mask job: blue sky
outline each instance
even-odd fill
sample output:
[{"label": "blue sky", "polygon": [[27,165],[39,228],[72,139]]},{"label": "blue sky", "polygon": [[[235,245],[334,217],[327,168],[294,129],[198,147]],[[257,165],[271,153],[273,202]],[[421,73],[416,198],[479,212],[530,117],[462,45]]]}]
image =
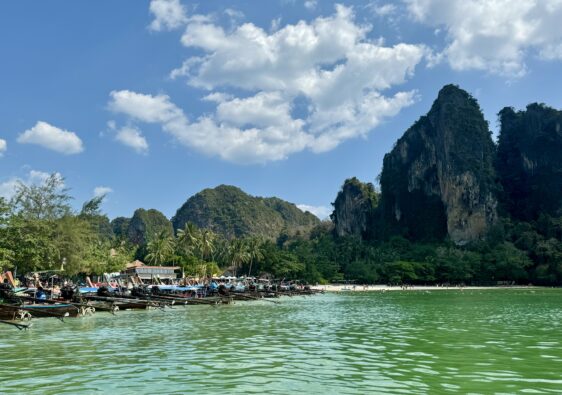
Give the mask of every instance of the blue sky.
[{"label": "blue sky", "polygon": [[352,176],[374,183],[381,169],[383,156],[417,118],[427,112],[439,89],[446,83],[458,84],[477,98],[493,132],[497,133],[496,114],[504,105],[521,109],[534,100],[561,109],[562,3],[553,1],[457,0],[355,1],[253,0],[190,1],[182,0],[99,0],[94,2],[21,0],[0,5],[0,195],[10,197],[16,182],[39,183],[47,173],[60,172],[75,198],[76,208],[96,193],[108,193],[104,208],[110,217],[131,215],[136,208],[157,208],[169,216],[190,196],[204,188],[231,183],[254,195],[279,197],[307,207],[324,217],[344,180]]}]

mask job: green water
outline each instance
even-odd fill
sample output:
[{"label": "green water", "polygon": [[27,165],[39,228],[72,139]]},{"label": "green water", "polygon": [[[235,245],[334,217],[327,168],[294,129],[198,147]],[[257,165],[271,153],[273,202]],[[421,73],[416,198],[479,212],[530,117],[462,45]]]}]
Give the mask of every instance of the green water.
[{"label": "green water", "polygon": [[433,291],[339,294],[286,298],[277,305],[263,301],[213,307],[206,306],[180,307],[165,311],[141,311],[121,312],[116,316],[100,313],[91,317],[68,319],[64,324],[54,319],[35,320],[31,331],[21,332],[7,326],[0,326],[0,393],[44,394],[81,393],[143,394],[148,393],[284,393],[293,392],[335,394],[395,393],[562,393],[562,290]]}]

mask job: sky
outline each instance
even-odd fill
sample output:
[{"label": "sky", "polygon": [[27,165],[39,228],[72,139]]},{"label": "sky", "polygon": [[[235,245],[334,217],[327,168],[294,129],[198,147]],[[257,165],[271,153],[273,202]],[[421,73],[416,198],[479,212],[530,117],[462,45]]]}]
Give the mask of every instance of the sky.
[{"label": "sky", "polygon": [[376,184],[384,156],[407,128],[428,111],[442,85],[455,83],[476,97],[495,137],[498,133],[497,112],[507,105],[522,110],[528,103],[541,102],[556,108],[562,108],[562,28],[562,0],[405,0],[401,1],[227,0],[149,0],[48,1],[19,0],[0,4],[0,195],[10,199],[18,182],[37,185],[49,174],[60,173],[71,193],[75,209],[94,196],[105,194],[103,209],[110,217],[131,216],[136,208],[157,208],[170,218],[193,193],[222,184],[235,185],[255,196],[278,196],[325,219],[345,178],[355,177]]}]

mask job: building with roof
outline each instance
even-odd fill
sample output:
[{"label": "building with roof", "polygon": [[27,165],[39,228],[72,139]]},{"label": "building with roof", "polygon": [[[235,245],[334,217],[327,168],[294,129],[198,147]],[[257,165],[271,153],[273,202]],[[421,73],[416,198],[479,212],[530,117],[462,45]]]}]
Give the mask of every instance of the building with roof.
[{"label": "building with roof", "polygon": [[176,270],[180,270],[180,267],[172,266],[153,266],[145,265],[142,261],[136,260],[126,265],[125,276],[134,278],[137,277],[143,280],[150,280],[156,278],[163,280],[172,280],[178,277]]}]

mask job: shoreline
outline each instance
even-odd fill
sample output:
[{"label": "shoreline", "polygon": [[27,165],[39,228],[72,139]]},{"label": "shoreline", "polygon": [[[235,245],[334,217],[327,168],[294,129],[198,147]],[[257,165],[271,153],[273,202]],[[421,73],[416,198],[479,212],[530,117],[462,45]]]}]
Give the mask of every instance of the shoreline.
[{"label": "shoreline", "polygon": [[377,285],[353,285],[332,284],[328,285],[322,285],[312,286],[311,289],[320,290],[327,292],[345,293],[348,292],[375,292],[398,291],[439,291],[456,290],[460,291],[467,290],[502,290],[509,289],[513,290],[532,289],[537,289],[556,288],[554,287],[549,287],[528,285],[500,286],[434,286],[427,286],[419,285],[403,287],[405,286],[393,286],[379,284]]}]

